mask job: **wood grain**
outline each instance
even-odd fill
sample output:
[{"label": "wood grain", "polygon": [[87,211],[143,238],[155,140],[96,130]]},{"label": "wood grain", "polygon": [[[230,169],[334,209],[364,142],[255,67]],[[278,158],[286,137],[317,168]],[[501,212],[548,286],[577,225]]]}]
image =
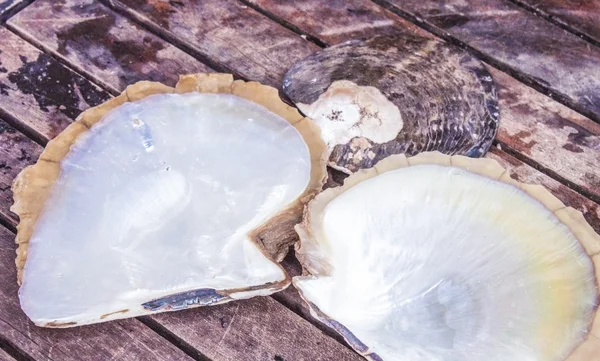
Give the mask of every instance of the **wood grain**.
[{"label": "wood grain", "polygon": [[25,167],[36,162],[42,150],[42,147],[18,131],[1,119],[0,120],[0,217],[6,220],[12,221],[13,223],[17,221],[17,216],[8,210],[12,202],[12,194],[11,187],[14,177]]},{"label": "wood grain", "polygon": [[327,6],[321,6],[322,2],[316,1],[293,1],[261,0],[247,0],[252,4],[277,17],[295,25],[302,24],[301,30],[306,34],[318,39],[329,45],[338,43],[350,39],[358,39],[365,40],[375,35],[401,35],[407,32],[414,33],[421,31],[418,27],[370,1],[366,0],[331,0],[327,2]]},{"label": "wood grain", "polygon": [[362,357],[325,335],[320,331],[270,297],[260,297],[217,306],[171,313],[160,314],[153,317],[172,332],[210,358],[225,361],[250,360],[264,361],[279,360],[337,360],[362,361]]},{"label": "wood grain", "polygon": [[419,23],[438,35],[472,49],[491,64],[511,73],[521,80],[546,92],[565,104],[600,123],[600,74],[597,70],[600,66],[600,48],[591,45],[579,37],[560,28],[516,5],[505,0],[481,0],[476,3],[460,0],[431,1],[413,0],[375,0],[378,2],[390,4],[394,10]]},{"label": "wood grain", "polygon": [[566,183],[572,184],[586,195],[596,201],[600,201],[600,139],[597,124],[585,117],[517,81],[506,74],[490,68],[492,75],[497,83],[500,108],[500,125],[497,137],[498,141],[507,147],[534,161],[541,168],[550,171]]},{"label": "wood grain", "polygon": [[0,349],[0,361],[15,361],[15,359],[7,353],[4,350]]},{"label": "wood grain", "polygon": [[1,23],[18,11],[26,6],[34,0],[5,0],[0,2],[0,23]]},{"label": "wood grain", "polygon": [[567,28],[575,33],[600,44],[600,2],[587,0],[512,0],[523,5],[534,11],[538,14],[551,20]]},{"label": "wood grain", "polygon": [[533,184],[541,184],[547,188],[558,198],[565,204],[581,211],[586,219],[595,231],[600,234],[600,204],[592,201],[571,189],[567,186],[551,178],[503,151],[492,148],[486,157],[497,160],[503,167],[509,170],[512,177],[521,182]]},{"label": "wood grain", "polygon": [[0,338],[9,340],[12,346],[18,349],[28,357],[37,361],[50,360],[120,360],[124,361],[145,360],[193,360],[182,352],[136,319],[123,320],[92,326],[86,326],[69,329],[46,329],[38,328],[30,322],[20,308],[17,296],[17,288],[14,261],[15,253],[14,234],[0,226]]},{"label": "wood grain", "polygon": [[94,77],[98,83],[115,92],[129,84],[142,80],[160,81],[168,85],[174,85],[178,79],[178,74],[210,71],[208,67],[187,54],[154,35],[145,31],[135,24],[101,4],[93,0],[78,1],[74,0],[65,1],[41,0],[34,3],[11,18],[7,23],[10,29],[38,44],[46,50],[69,62],[71,66]]},{"label": "wood grain", "polygon": [[281,83],[284,74],[294,61],[313,52],[318,46],[305,41],[298,35],[275,23],[251,8],[235,0],[208,1],[194,0],[184,2],[159,0],[149,2],[137,0],[108,0],[114,7],[145,23],[150,27],[177,41],[185,42],[186,46],[209,58],[217,65],[245,78],[278,87]]},{"label": "wood grain", "polygon": [[[160,314],[148,318],[158,323],[160,328],[165,329],[204,354],[216,360],[242,360],[246,354],[254,360],[333,360],[340,356],[344,360],[362,360],[362,358],[326,335],[270,297],[260,297],[247,301],[240,301],[212,307],[206,307],[180,312]],[[109,323],[82,327],[85,331],[78,333],[79,328],[65,330],[50,330],[38,328],[28,322],[26,327],[48,335],[47,342],[63,342],[76,334],[83,340],[100,332],[107,332],[118,323],[119,330],[124,327],[120,320]],[[4,242],[1,247],[11,244],[9,255],[3,258],[0,253],[0,271],[3,266],[12,277],[0,278],[0,289],[4,284],[14,290],[14,300],[9,300],[9,296],[3,298],[0,293],[0,308],[5,308],[4,302],[17,303],[16,296],[17,287],[14,274],[14,248],[12,244],[15,235],[0,238]],[[14,130],[6,130],[0,137],[8,133],[25,144],[32,142]],[[0,197],[0,209],[7,209],[12,202],[12,198]],[[29,162],[37,160],[25,153],[20,155]],[[0,152],[0,162],[11,161]],[[17,346],[25,351],[32,351],[23,348],[27,342],[23,341]],[[135,332],[131,332],[132,342],[138,342]],[[45,360],[43,352],[33,357]],[[9,177],[1,177],[0,182],[9,182]],[[4,319],[0,310],[0,331]],[[131,328],[132,319],[126,321],[127,327]],[[89,355],[101,351],[91,349]],[[64,331],[68,334],[55,340]],[[11,334],[6,337],[17,342]],[[80,347],[70,345],[64,347]]]},{"label": "wood grain", "polygon": [[[493,76],[499,90],[500,118],[500,127],[497,138],[506,148],[522,154],[542,169],[549,170],[558,178],[565,183],[571,184],[596,201],[600,201],[600,125],[516,80],[501,71],[488,67]],[[387,24],[385,28],[400,33],[404,31],[423,36],[433,36],[421,30],[405,26],[406,22],[394,14],[376,9],[369,0],[353,0],[349,3],[335,2],[326,10],[319,6],[319,0],[305,0],[293,2],[283,2],[272,0],[252,0],[256,5],[327,43],[335,43],[351,39],[357,33],[345,24],[356,24],[360,31],[360,37],[368,38],[379,34],[379,29],[368,24]],[[322,29],[319,24],[327,24],[326,30]]]},{"label": "wood grain", "polygon": [[[258,298],[251,300],[214,307],[160,315],[153,318],[175,336],[217,360],[255,359],[260,360],[298,360],[339,359],[358,360],[357,356],[329,338],[271,298]],[[279,86],[279,78],[291,63],[316,49],[314,45],[305,43],[294,34],[267,19],[253,10],[229,1],[217,4],[193,4],[194,11],[204,11],[208,14],[204,21],[188,21],[199,14],[182,14],[175,2],[167,7],[166,2],[154,1],[149,3],[131,0],[137,4],[136,16],[142,17],[147,21],[157,20],[154,26],[166,28],[165,34],[176,34],[193,47],[246,77]],[[586,216],[596,229],[600,230],[600,216],[598,205],[572,191],[567,187],[502,152],[494,151],[490,156],[501,155],[503,161],[514,169],[521,179],[530,178],[547,186],[562,200],[586,212]],[[118,78],[108,76],[101,79],[114,90],[122,89],[123,85]],[[291,45],[274,46],[275,50],[265,49],[273,37],[278,41],[289,41]],[[285,305],[302,302],[291,291]],[[81,62],[70,54],[66,59],[71,62]],[[573,124],[589,122],[584,118],[573,122]],[[368,30],[363,29],[359,34],[367,34]],[[86,69],[87,73],[96,76],[94,72]],[[18,119],[23,121],[27,118],[20,115]],[[50,23],[38,26],[51,27]],[[305,45],[297,47],[294,42]],[[243,41],[234,40],[240,36]],[[366,19],[374,19],[367,14]],[[98,47],[106,46],[99,42]],[[587,130],[592,127],[581,126]],[[300,351],[298,345],[303,347]]]},{"label": "wood grain", "polygon": [[[295,287],[291,286],[282,291],[272,295],[273,298],[295,313],[301,316],[323,332],[336,340],[340,343],[346,345],[346,347],[350,348],[341,335],[318,320],[311,315],[308,305],[301,297],[298,291]],[[302,275],[302,267],[301,265],[295,256],[295,252],[291,251],[282,262],[282,265],[291,277]],[[342,184],[336,184],[333,186],[339,186]],[[343,177],[347,177],[344,173]]]},{"label": "wood grain", "polygon": [[[190,344],[214,356],[216,360],[230,360],[240,359],[247,340],[241,336],[258,332],[253,342],[256,355],[270,355],[269,360],[281,355],[284,359],[318,359],[319,355],[330,355],[331,359],[335,353],[343,353],[348,360],[359,359],[350,351],[322,333],[316,328],[271,298],[260,298],[253,302],[250,307],[255,308],[260,317],[262,327],[260,332],[256,331],[257,325],[253,322],[259,320],[254,318],[246,320],[242,319],[229,328],[228,335],[223,334],[225,347],[217,346],[220,341],[209,338],[199,340],[195,338],[189,338],[186,333],[188,328],[200,333],[217,335],[222,329],[220,322],[206,322],[209,318],[214,321],[222,314],[226,316],[239,306],[233,303],[215,308],[196,310],[180,315],[176,313],[150,318],[159,322],[161,327],[174,334]],[[73,113],[53,124],[53,119],[36,119],[37,122],[49,122],[54,127],[38,128],[42,141],[45,142],[66,126],[80,111],[74,109]],[[14,118],[19,122],[27,120],[27,114],[22,111],[31,105],[24,102],[20,107],[15,107],[13,114]],[[116,78],[107,78],[107,82],[117,91],[123,90],[125,84]],[[310,339],[299,343],[304,347],[300,349],[295,346],[298,342],[291,336],[296,335],[310,335]],[[5,203],[0,209],[6,209],[10,205]],[[189,316],[199,311],[201,316]],[[285,339],[279,339],[281,335],[287,335]],[[282,329],[279,325],[285,325],[286,329]],[[143,78],[144,74],[134,75]],[[1,201],[10,200],[8,196]],[[29,104],[35,99],[28,99]],[[35,155],[28,158],[35,160]],[[36,82],[36,87],[42,85]],[[97,46],[102,47],[102,43]]]},{"label": "wood grain", "polygon": [[21,126],[27,133],[42,143],[44,137],[52,138],[65,128],[81,111],[105,101],[109,97],[108,93],[81,76],[75,73],[49,56],[41,52],[30,44],[4,28],[0,28],[0,96],[0,114],[12,119],[17,119]]}]

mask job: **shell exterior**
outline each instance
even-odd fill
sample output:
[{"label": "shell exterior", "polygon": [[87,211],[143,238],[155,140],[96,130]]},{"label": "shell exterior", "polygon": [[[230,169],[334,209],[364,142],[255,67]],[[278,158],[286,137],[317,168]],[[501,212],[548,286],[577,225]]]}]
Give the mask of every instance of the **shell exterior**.
[{"label": "shell exterior", "polygon": [[[280,100],[276,89],[254,82],[234,81],[230,74],[194,74],[181,76],[175,89],[158,83],[143,81],[130,86],[119,96],[81,114],[76,121],[49,143],[36,164],[25,169],[20,173],[13,184],[14,202],[11,210],[20,216],[16,241],[18,245],[16,263],[22,292],[30,239],[35,235],[36,227],[42,219],[47,200],[53,195],[52,190],[62,174],[70,169],[77,171],[78,164],[66,164],[62,161],[72,154],[71,147],[79,147],[80,142],[88,142],[88,129],[93,127],[96,133],[105,126],[102,120],[126,109],[143,109],[142,103],[158,104],[172,93],[191,93],[187,98],[194,99],[193,93],[212,93],[231,94],[231,101],[247,102],[254,105],[259,113],[272,114],[288,122],[287,128],[295,129],[305,143],[308,165],[310,170],[304,191],[283,209],[247,233],[248,238],[255,246],[258,259],[263,258],[269,265],[271,274],[279,272],[282,276],[264,284],[225,288],[215,287],[166,292],[158,297],[138,302],[139,297],[135,292],[128,296],[134,305],[103,314],[100,318],[93,315],[75,320],[69,319],[44,320],[35,323],[47,327],[69,327],[156,312],[169,311],[190,307],[216,304],[244,298],[273,293],[286,287],[290,280],[281,267],[272,262],[282,260],[290,246],[296,239],[293,227],[301,218],[303,204],[320,191],[326,177],[324,154],[324,145],[320,139],[318,128],[311,121]],[[133,216],[124,223],[124,227],[147,226],[151,228],[170,213],[158,208],[171,206],[188,195],[182,176],[178,172],[167,167],[159,176],[148,178],[130,191],[139,193],[141,187],[148,191],[125,202],[122,206],[131,208]],[[148,153],[153,146],[145,122],[132,118],[134,131],[125,134],[135,134]],[[120,225],[114,224],[105,229],[109,233]],[[144,212],[136,215],[134,210],[139,205]],[[242,126],[232,128],[230,132],[239,132]],[[224,95],[222,101],[228,101],[230,95]],[[164,139],[163,134],[153,134],[159,138]],[[38,256],[43,254],[38,248]]]},{"label": "shell exterior", "polygon": [[[306,207],[302,223],[296,227],[301,240],[296,246],[296,254],[305,270],[305,275],[293,278],[293,283],[309,306],[314,317],[340,333],[355,350],[370,360],[463,360],[534,360],[579,361],[596,359],[600,351],[600,316],[598,312],[598,280],[600,235],[596,234],[580,212],[566,206],[542,186],[525,184],[513,180],[505,169],[493,160],[444,155],[438,152],[425,152],[413,157],[397,155],[386,158],[373,168],[362,170],[348,177],[342,187],[327,189],[312,200]],[[523,222],[498,228],[512,246],[506,253],[487,252],[498,245],[487,242],[486,238],[493,240],[495,229],[489,229],[469,247],[460,248],[471,241],[460,225],[468,221],[470,213],[460,208],[460,194],[476,193],[493,197],[493,193],[471,187],[459,194],[449,194],[444,202],[432,192],[422,200],[427,219],[404,219],[418,212],[409,210],[403,217],[396,215],[394,223],[403,225],[403,234],[394,233],[389,244],[381,243],[392,225],[372,208],[362,209],[365,203],[388,210],[393,204],[392,190],[383,186],[385,177],[398,179],[399,171],[418,173],[425,170],[460,179],[460,183],[475,179],[494,186],[505,196],[499,203],[528,200],[524,203],[511,203],[517,215],[523,207],[531,208]],[[486,277],[476,271],[498,266],[492,274],[503,275],[502,265],[510,265],[520,258],[532,260],[493,282],[485,282]],[[430,287],[428,277],[460,258],[468,260],[457,270]],[[389,195],[384,199],[372,192],[361,199],[370,199],[353,208],[344,202],[349,196],[374,187]],[[444,221],[459,234],[455,238],[450,233],[433,251],[426,240],[433,239],[437,231],[444,228]],[[461,221],[456,224],[448,215],[429,228],[427,223],[437,219],[435,213],[443,204],[450,205]],[[486,201],[483,209],[472,211],[475,224],[495,215],[496,203]],[[491,353],[468,353],[491,341],[483,335],[497,332],[497,349]],[[389,276],[402,284],[409,284],[414,273],[426,276],[399,293],[391,284],[381,284]],[[390,354],[382,338],[390,333],[408,354]],[[407,188],[405,184],[396,183],[400,189],[411,189],[400,209],[407,208],[419,193],[418,186]],[[489,298],[482,304],[470,295],[497,290],[500,301],[496,302]],[[375,224],[372,242],[354,243],[368,233],[363,226],[370,222]],[[518,326],[521,319],[539,322],[519,326],[532,329],[511,329],[510,319]],[[537,219],[555,225],[536,234]],[[400,317],[404,308],[410,309],[407,317],[422,318],[415,324]],[[540,344],[515,341],[516,335],[535,338]],[[417,268],[433,256],[435,265],[423,269]],[[489,219],[500,224],[515,215]],[[428,236],[421,238],[410,233],[413,227]],[[404,344],[400,335],[408,335],[417,339]],[[400,262],[387,268],[382,267],[390,258]],[[430,315],[442,317],[439,325],[431,320]],[[350,296],[343,285],[344,279],[351,285]],[[350,208],[364,217],[343,211]],[[359,319],[364,328],[351,324]],[[506,290],[512,297],[500,299]],[[475,287],[469,280],[481,279]],[[419,287],[426,288],[422,294],[414,290]],[[547,254],[536,259],[536,251]],[[430,345],[419,350],[419,342]],[[374,339],[368,329],[381,337]],[[398,249],[392,244],[404,241]],[[343,231],[342,222],[351,231]],[[393,305],[394,313],[385,313]],[[396,295],[404,301],[391,300]],[[344,307],[354,311],[344,314]],[[438,204],[436,208],[429,208],[429,204]],[[396,324],[389,321],[398,317]],[[345,272],[340,279],[338,271]],[[342,248],[337,244],[343,239]]]},{"label": "shell exterior", "polygon": [[406,35],[401,37],[380,36],[364,41],[354,40],[335,45],[311,55],[295,64],[285,75],[283,87],[284,91],[300,110],[318,124],[330,152],[329,165],[348,174],[364,168],[369,168],[389,155],[402,153],[408,156],[427,151],[438,151],[450,155],[457,154],[480,158],[487,152],[495,136],[498,125],[499,112],[495,86],[492,77],[483,64],[463,50],[441,41]]}]

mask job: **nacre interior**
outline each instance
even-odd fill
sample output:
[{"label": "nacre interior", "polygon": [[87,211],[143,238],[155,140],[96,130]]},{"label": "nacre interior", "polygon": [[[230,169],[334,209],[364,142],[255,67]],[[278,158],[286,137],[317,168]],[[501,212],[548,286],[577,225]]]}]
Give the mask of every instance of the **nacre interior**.
[{"label": "nacre interior", "polygon": [[233,95],[188,93],[152,95],[138,102],[126,103],[111,111],[97,124],[81,136],[61,164],[61,172],[35,228],[28,251],[20,297],[23,310],[35,323],[58,322],[89,323],[112,317],[125,317],[194,304],[209,304],[223,299],[217,291],[239,289],[241,298],[264,293],[268,283],[284,282],[287,278],[282,269],[263,254],[258,246],[247,238],[247,233],[264,223],[303,193],[309,181],[310,171],[309,151],[300,133],[284,119],[257,104]]},{"label": "nacre interior", "polygon": [[595,310],[596,286],[592,261],[573,234],[551,211],[517,187],[455,167],[435,165],[418,165],[387,172],[358,184],[342,193],[327,204],[321,214],[311,214],[309,219],[319,219],[320,228],[311,230],[319,245],[321,256],[329,262],[330,274],[296,277],[293,283],[326,323],[339,322],[345,329],[343,333],[357,350],[376,359],[422,361],[546,361],[563,360],[575,346],[585,338]]}]

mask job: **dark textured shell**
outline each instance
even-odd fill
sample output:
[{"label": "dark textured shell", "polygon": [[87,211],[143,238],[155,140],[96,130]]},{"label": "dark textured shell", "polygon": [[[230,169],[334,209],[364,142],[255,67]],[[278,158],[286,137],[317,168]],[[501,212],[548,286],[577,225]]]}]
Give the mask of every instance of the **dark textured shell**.
[{"label": "dark textured shell", "polygon": [[[400,112],[403,124],[402,128],[396,136],[390,134],[389,141],[378,143],[365,137],[356,137],[343,144],[331,145],[329,162],[331,166],[347,173],[371,167],[380,160],[392,154],[405,153],[410,156],[422,152],[436,150],[446,154],[459,154],[471,157],[481,157],[487,152],[496,134],[499,113],[495,85],[490,74],[482,63],[463,50],[441,41],[411,36],[396,37],[381,36],[365,41],[353,40],[324,49],[298,62],[289,70],[284,79],[283,90],[305,115],[317,120],[318,114],[311,114],[309,108],[335,81],[348,80],[361,87],[370,86],[377,88]],[[338,113],[326,116],[331,122],[339,121]]]}]

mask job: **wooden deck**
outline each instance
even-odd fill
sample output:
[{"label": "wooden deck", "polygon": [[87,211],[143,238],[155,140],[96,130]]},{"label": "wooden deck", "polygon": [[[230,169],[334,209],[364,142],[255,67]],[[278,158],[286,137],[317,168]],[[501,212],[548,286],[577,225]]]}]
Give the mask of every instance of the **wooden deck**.
[{"label": "wooden deck", "polygon": [[[173,85],[180,73],[204,71],[229,72],[242,79],[254,80],[280,88],[282,76],[293,63],[320,48],[354,38],[364,38],[379,34],[411,33],[442,39],[466,49],[485,61],[499,88],[500,128],[494,147],[488,155],[510,169],[518,180],[546,185],[563,203],[581,210],[598,233],[600,227],[600,2],[579,0],[439,0],[312,0],[290,1],[264,0],[98,0],[0,0],[0,360],[276,360],[362,360],[336,334],[314,321],[293,287],[272,296],[184,311],[62,330],[36,328],[23,314],[18,303],[14,261],[16,216],[10,212],[12,179],[24,167],[35,162],[47,141],[59,133],[83,110],[115,95],[132,82],[149,79]],[[299,274],[299,267],[292,256],[283,261],[290,273]]]}]

